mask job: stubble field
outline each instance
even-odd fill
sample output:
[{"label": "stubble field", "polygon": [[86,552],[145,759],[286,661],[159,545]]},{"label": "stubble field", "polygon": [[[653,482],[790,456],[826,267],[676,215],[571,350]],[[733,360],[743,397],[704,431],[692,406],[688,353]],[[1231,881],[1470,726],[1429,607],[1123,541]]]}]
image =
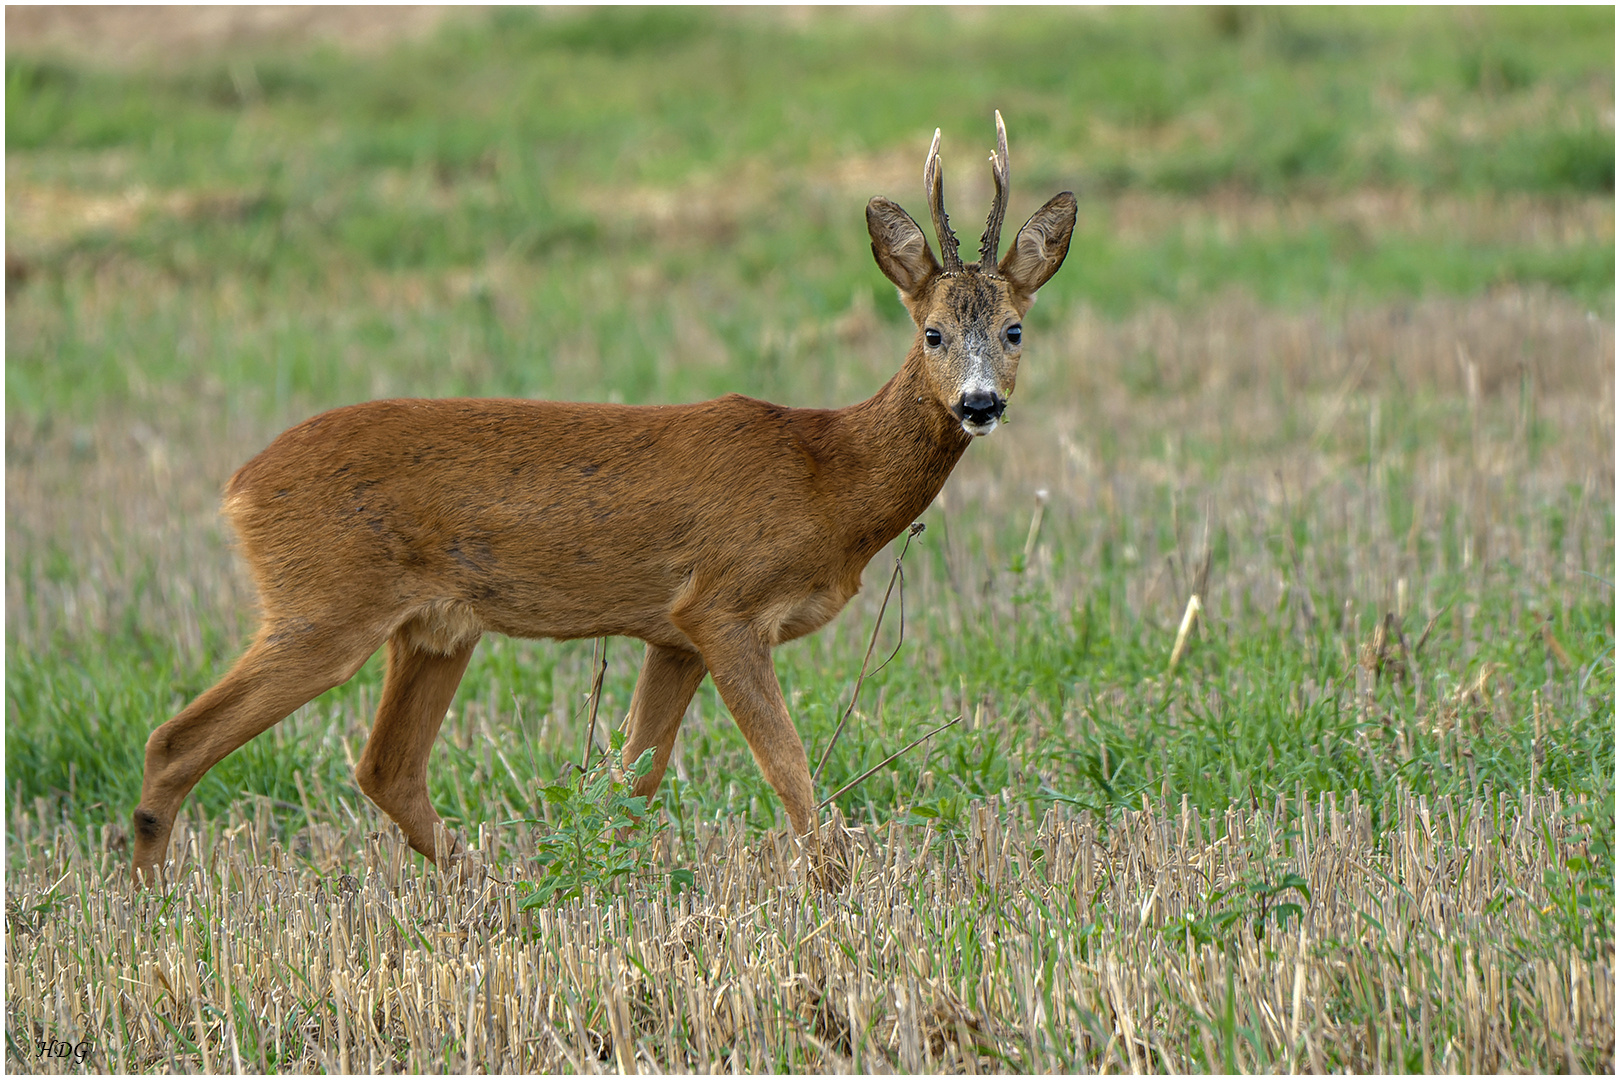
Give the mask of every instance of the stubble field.
[{"label": "stubble field", "polygon": [[[1199,12],[752,15],[476,12],[393,45],[307,51],[264,37],[203,48],[184,75],[149,75],[140,58],[11,52],[7,64],[7,1067],[25,1070],[1611,1071],[1613,1067],[1614,613],[1613,59],[1590,13],[1299,13],[1223,21]],[[609,846],[612,786],[578,787],[594,645],[484,640],[431,763],[436,807],[482,851],[489,876],[461,885],[426,868],[352,783],[380,683],[379,660],[215,768],[186,803],[169,890],[132,898],[125,864],[145,734],[219,676],[252,629],[252,597],[216,511],[223,480],[283,427],[320,409],[373,396],[463,394],[676,402],[737,390],[788,404],[839,405],[870,395],[900,364],[912,331],[868,252],[860,209],[880,192],[920,213],[920,161],[934,126],[944,127],[948,201],[961,222],[988,204],[990,109],[1009,119],[1016,220],[1062,187],[1081,193],[1081,224],[1068,262],[1037,303],[1009,424],[970,449],[905,558],[904,642],[892,604],[878,639],[899,655],[866,685],[822,779],[829,795],[944,719],[962,721],[839,795],[826,851],[800,852],[711,684],[689,710],[651,829]],[[784,690],[814,762],[847,706],[893,561],[880,555],[859,598],[825,632],[777,651]],[[641,651],[610,641],[599,713],[622,717]],[[920,41],[942,70],[899,73],[883,60]],[[1178,630],[1194,594],[1203,609],[1172,664]]]}]

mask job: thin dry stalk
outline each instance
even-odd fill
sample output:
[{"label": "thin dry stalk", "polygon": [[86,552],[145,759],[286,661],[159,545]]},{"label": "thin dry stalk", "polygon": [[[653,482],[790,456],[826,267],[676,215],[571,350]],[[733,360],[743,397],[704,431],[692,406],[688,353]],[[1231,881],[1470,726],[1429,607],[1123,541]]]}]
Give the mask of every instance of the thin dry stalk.
[{"label": "thin dry stalk", "polygon": [[[182,821],[176,883],[168,895],[132,895],[110,831],[80,831],[22,812],[7,888],[6,988],[13,1072],[172,1071],[800,1072],[1255,1071],[1384,1072],[1424,1061],[1433,1071],[1613,1071],[1613,940],[1582,946],[1547,933],[1558,873],[1597,840],[1556,793],[1433,799],[1403,790],[1376,814],[1356,793],[1297,793],[1265,805],[1236,804],[1207,818],[1188,805],[1118,812],[1108,823],[1055,806],[1039,819],[984,803],[971,805],[960,823],[839,829],[848,884],[836,892],[805,890],[793,844],[781,833],[751,840],[740,823],[698,829],[695,889],[673,897],[660,876],[553,908],[522,910],[520,888],[492,879],[468,889],[411,856],[393,871],[394,839],[368,840],[365,822],[333,837],[339,860],[329,871],[281,852],[266,817],[239,813],[221,827]],[[510,831],[506,877],[522,879],[527,825]],[[667,834],[659,859],[675,858],[680,842]]]},{"label": "thin dry stalk", "polygon": [[580,768],[582,773],[588,773],[594,741],[595,731],[607,663],[606,652],[607,638],[597,638],[593,652],[593,668],[595,672],[589,698],[589,718],[584,750]]},{"label": "thin dry stalk", "polygon": [[963,718],[963,714],[959,714],[952,719],[941,724],[890,755],[821,801],[819,806],[823,808],[859,784],[879,770],[932,737],[960,722]]},{"label": "thin dry stalk", "polygon": [[890,598],[898,581],[901,591],[901,618],[900,631],[894,650],[876,670],[880,670],[889,663],[898,652],[904,638],[904,578],[902,563],[913,539],[927,529],[923,523],[913,523],[909,528],[902,549],[896,558],[893,570],[875,621],[867,649],[851,695],[851,699],[820,758],[812,777],[812,783],[818,781],[823,768],[855,708],[862,688]]},{"label": "thin dry stalk", "polygon": [[1042,488],[1035,491],[1035,507],[1032,513],[1031,521],[1023,550],[1023,560],[1022,565],[1024,569],[1028,568],[1033,557],[1043,521],[1049,494],[1048,489]]},{"label": "thin dry stalk", "polygon": [[1173,673],[1178,665],[1194,625],[1202,610],[1202,605],[1199,595],[1195,593],[1190,596],[1178,630],[1168,665],[1167,674]]}]

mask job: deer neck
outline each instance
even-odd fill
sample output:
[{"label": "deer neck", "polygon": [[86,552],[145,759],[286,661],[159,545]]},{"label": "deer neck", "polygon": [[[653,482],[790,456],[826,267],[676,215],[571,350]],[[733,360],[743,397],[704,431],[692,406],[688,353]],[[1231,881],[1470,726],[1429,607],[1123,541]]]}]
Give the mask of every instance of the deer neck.
[{"label": "deer neck", "polygon": [[871,398],[841,411],[847,444],[861,467],[843,499],[843,520],[851,530],[850,545],[862,565],[911,524],[932,503],[972,439],[955,416],[939,404],[926,382],[920,351],[914,350],[896,375]]}]

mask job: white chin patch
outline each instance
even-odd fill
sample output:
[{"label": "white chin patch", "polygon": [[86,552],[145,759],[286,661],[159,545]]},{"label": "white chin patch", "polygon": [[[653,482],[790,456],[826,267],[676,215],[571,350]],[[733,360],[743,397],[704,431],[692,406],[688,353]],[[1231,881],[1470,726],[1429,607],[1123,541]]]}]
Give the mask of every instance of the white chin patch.
[{"label": "white chin patch", "polygon": [[962,429],[972,436],[979,437],[988,435],[997,428],[999,421],[994,419],[982,424],[966,420],[962,420]]}]

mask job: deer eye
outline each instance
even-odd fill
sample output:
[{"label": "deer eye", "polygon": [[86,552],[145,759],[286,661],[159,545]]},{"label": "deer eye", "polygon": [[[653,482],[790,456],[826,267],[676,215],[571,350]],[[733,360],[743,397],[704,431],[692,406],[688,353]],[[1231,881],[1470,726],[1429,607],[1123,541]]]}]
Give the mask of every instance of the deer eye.
[{"label": "deer eye", "polygon": [[926,329],[924,334],[925,342],[930,348],[936,348],[940,346],[942,341],[942,336],[938,330],[930,327]]},{"label": "deer eye", "polygon": [[1005,331],[1006,337],[1010,344],[1017,345],[1021,343],[1021,325],[1015,324]]}]

